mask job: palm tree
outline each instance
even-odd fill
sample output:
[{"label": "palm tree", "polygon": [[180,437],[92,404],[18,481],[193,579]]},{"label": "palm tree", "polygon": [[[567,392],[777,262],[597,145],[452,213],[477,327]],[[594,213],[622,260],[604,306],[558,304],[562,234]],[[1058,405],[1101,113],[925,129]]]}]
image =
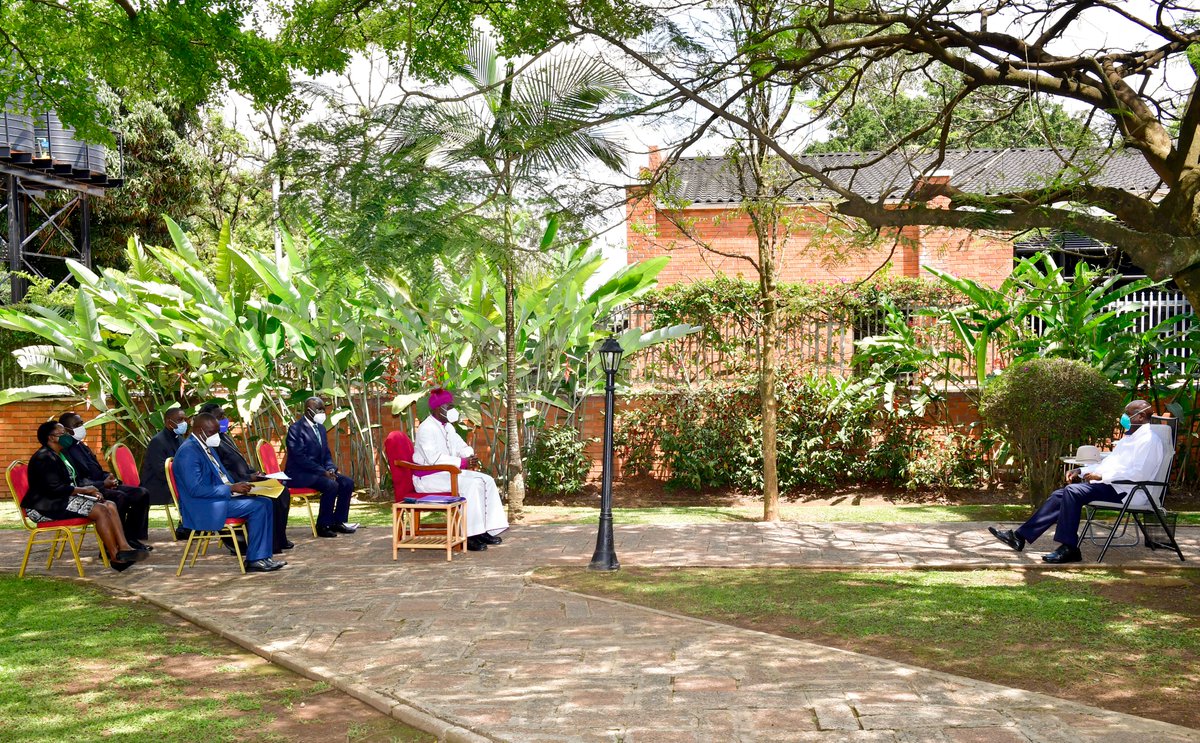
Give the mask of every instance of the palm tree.
[{"label": "palm tree", "polygon": [[624,149],[597,125],[605,110],[626,96],[621,76],[599,60],[573,52],[550,54],[521,66],[498,55],[493,38],[481,32],[468,50],[468,63],[460,71],[460,80],[471,88],[473,95],[439,107],[438,126],[450,161],[481,168],[488,181],[489,203],[499,220],[495,259],[505,278],[505,409],[509,510],[515,514],[522,510],[525,492],[519,434],[521,417],[517,407],[515,300],[520,253],[537,251],[537,242],[522,246],[523,231],[518,223],[524,196],[534,184],[577,170],[595,160],[616,171],[624,166]]}]

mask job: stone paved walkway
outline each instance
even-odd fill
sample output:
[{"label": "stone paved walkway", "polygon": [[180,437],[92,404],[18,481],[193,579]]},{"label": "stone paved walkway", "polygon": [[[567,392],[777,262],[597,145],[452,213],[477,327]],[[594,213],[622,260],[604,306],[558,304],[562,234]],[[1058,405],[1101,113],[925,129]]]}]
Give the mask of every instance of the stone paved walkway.
[{"label": "stone paved walkway", "polygon": [[[136,593],[308,675],[324,678],[368,702],[447,740],[686,742],[693,741],[920,741],[957,742],[1200,741],[1198,731],[807,643],[581,596],[529,583],[525,574],[536,565],[587,564],[594,542],[594,527],[545,525],[513,528],[502,547],[445,561],[435,553],[405,553],[392,562],[388,529],[376,528],[333,540],[299,539],[284,572],[242,576],[224,553],[203,558],[180,578],[173,576],[181,547],[160,541],[150,560],[123,574],[102,571],[92,558],[85,569],[97,583]],[[1040,565],[1037,551],[1019,555],[992,541],[980,524],[877,525],[744,524],[619,527],[617,552],[624,565],[997,566]],[[1117,551],[1111,564],[1175,567],[1178,559],[1140,549]],[[0,534],[0,570],[15,571],[25,534],[11,531]],[[1188,566],[1200,553],[1200,528],[1179,529]],[[74,575],[64,563],[53,574]]]}]

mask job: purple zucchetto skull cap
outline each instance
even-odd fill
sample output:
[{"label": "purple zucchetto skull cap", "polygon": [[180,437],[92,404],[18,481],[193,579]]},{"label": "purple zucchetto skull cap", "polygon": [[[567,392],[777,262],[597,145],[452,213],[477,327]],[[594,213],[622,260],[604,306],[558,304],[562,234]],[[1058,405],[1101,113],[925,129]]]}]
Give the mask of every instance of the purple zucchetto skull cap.
[{"label": "purple zucchetto skull cap", "polygon": [[428,406],[431,411],[449,403],[453,402],[454,397],[452,393],[445,389],[439,388],[431,391],[428,400]]}]

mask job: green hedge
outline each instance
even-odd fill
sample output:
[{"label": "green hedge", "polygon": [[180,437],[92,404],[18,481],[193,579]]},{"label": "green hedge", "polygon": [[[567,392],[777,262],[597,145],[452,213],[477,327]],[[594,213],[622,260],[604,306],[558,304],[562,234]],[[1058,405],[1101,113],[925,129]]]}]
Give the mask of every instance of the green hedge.
[{"label": "green hedge", "polygon": [[[982,447],[974,438],[928,426],[925,420],[916,416],[900,417],[886,410],[877,397],[861,394],[851,383],[833,376],[810,375],[780,381],[777,468],[782,493],[808,487],[829,487],[866,482],[881,483],[914,489],[977,486],[986,482],[987,471]],[[626,476],[652,474],[661,463],[670,485],[695,490],[721,487],[761,493],[763,478],[760,411],[756,387],[743,384],[712,384],[668,394],[648,393],[633,395],[632,405],[617,417],[616,437]]]}]

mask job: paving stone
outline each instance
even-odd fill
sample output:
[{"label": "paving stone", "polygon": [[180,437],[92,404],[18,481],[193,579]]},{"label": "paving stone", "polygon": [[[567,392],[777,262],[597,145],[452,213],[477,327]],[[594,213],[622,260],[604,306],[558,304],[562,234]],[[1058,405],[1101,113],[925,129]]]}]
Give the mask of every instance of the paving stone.
[{"label": "paving stone", "polygon": [[822,730],[855,731],[862,728],[853,708],[849,704],[838,702],[824,701],[813,703],[813,709],[817,718],[818,728]]},{"label": "paving stone", "polygon": [[1012,727],[980,727],[976,728],[951,728],[944,731],[944,739],[951,743],[1027,743],[1029,739]]},{"label": "paving stone", "polygon": [[[1200,742],[1199,732],[1029,692],[1001,687],[834,649],[559,591],[527,582],[526,572],[542,565],[585,565],[594,545],[595,529],[587,526],[515,526],[499,548],[456,557],[452,564],[423,553],[392,562],[388,528],[364,528],[352,541],[299,538],[284,572],[241,576],[232,560],[213,553],[177,579],[174,572],[182,546],[167,540],[164,529],[151,535],[157,548],[150,560],[121,575],[101,570],[93,557],[84,562],[90,581],[143,596],[304,672],[325,675],[387,707],[448,740],[578,743],[664,741],[701,743],[850,742],[945,743],[1032,741],[1043,743]],[[1015,553],[992,540],[982,524],[733,524],[619,527],[623,565],[809,566],[854,569],[872,566],[958,566],[1043,568],[1037,553]],[[1116,550],[1105,564],[1174,567],[1179,561],[1163,552]],[[0,531],[0,571],[15,572],[24,546],[21,532]],[[1200,552],[1200,528],[1180,527],[1178,534],[1186,554]]]}]

